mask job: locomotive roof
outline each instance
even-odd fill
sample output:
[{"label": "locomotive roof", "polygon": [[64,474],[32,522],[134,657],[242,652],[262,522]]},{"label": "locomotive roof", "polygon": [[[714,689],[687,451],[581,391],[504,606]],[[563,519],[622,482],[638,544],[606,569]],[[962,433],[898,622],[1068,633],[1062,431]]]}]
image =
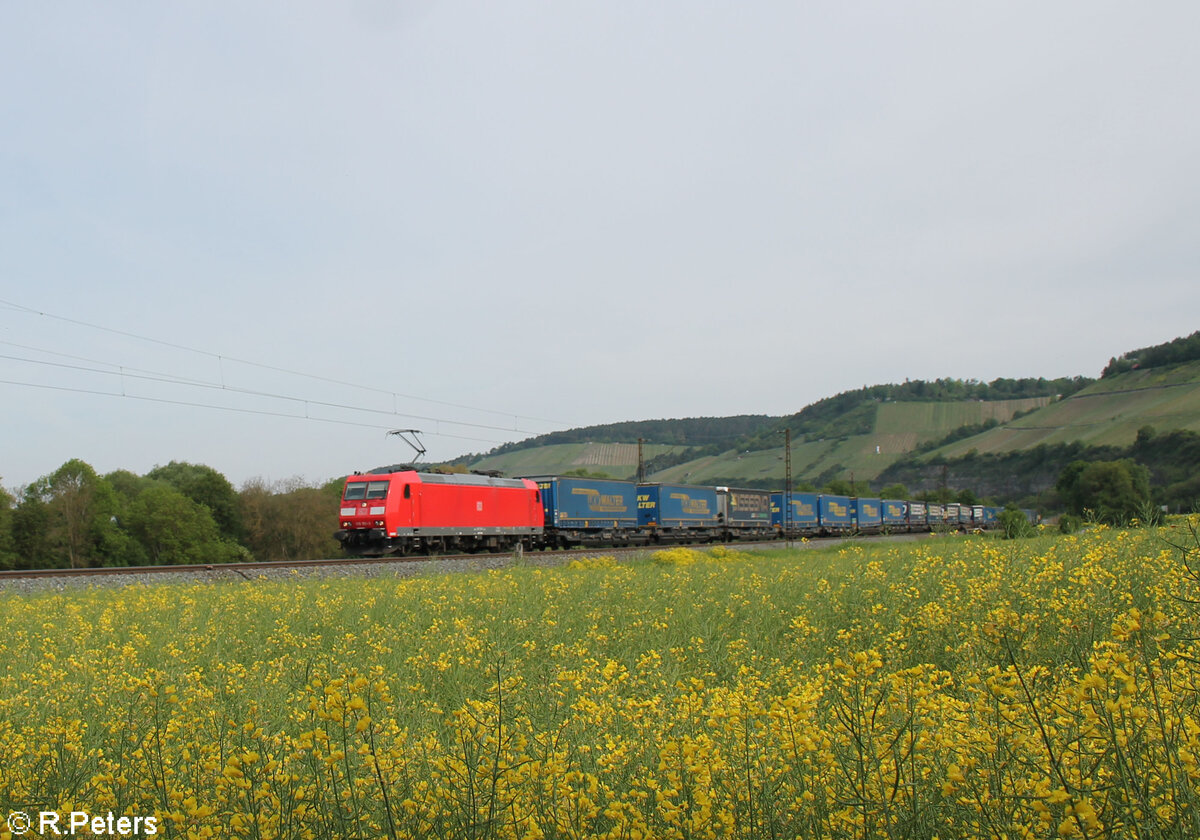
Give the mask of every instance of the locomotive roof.
[{"label": "locomotive roof", "polygon": [[419,483],[456,485],[463,486],[478,486],[520,488],[525,487],[524,481],[517,479],[499,478],[475,474],[455,474],[421,473],[409,470],[388,473],[373,472],[357,476],[349,477],[364,480],[379,480],[387,477],[404,475],[411,481]]}]

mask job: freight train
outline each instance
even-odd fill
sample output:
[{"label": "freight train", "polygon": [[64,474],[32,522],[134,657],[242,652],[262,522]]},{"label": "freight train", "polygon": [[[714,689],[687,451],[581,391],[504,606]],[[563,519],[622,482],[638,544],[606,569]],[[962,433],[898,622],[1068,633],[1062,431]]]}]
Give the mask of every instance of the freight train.
[{"label": "freight train", "polygon": [[363,556],[399,555],[557,548],[573,546],[629,546],[869,533],[988,529],[996,527],[1001,508],[795,492],[788,494],[760,490],[563,476],[508,478],[474,474],[435,474],[403,469],[348,476],[342,494],[337,538],[346,552]]}]

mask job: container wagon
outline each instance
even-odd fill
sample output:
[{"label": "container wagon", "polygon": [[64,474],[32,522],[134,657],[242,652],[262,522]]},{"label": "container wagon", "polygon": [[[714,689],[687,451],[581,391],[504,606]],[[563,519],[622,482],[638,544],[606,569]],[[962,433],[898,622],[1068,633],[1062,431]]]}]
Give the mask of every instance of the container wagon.
[{"label": "container wagon", "polygon": [[933,530],[942,528],[945,522],[943,505],[930,503],[926,506],[927,514],[927,526],[928,530]]},{"label": "container wagon", "polygon": [[882,511],[882,500],[871,498],[854,498],[852,502],[852,515],[854,522],[854,527],[859,533],[868,534],[879,533],[883,528]]},{"label": "container wagon", "polygon": [[766,538],[772,536],[771,507],[771,493],[765,490],[741,489],[725,487],[716,487],[719,519],[725,539],[754,538]]},{"label": "container wagon", "polygon": [[907,528],[908,522],[908,504],[900,500],[883,499],[881,503],[882,509],[881,515],[883,528],[887,530],[902,530]]},{"label": "container wagon", "polygon": [[917,501],[912,501],[908,503],[908,530],[911,532],[929,531],[928,507],[926,503]]},{"label": "container wagon", "polygon": [[772,523],[778,532],[793,536],[805,536],[816,535],[820,530],[820,521],[818,513],[819,502],[817,494],[805,492],[793,492],[790,499],[791,505],[790,517],[784,518],[785,493],[772,493]]},{"label": "container wagon", "polygon": [[715,487],[671,484],[638,484],[637,489],[637,510],[639,527],[645,537],[653,542],[669,542],[717,539],[720,535],[719,509]]},{"label": "container wagon", "polygon": [[633,481],[600,479],[568,476],[536,476],[529,479],[535,481],[541,494],[545,525],[545,544],[549,547],[564,547],[570,545],[627,545],[638,540],[637,486]]},{"label": "container wagon", "polygon": [[819,504],[818,508],[820,523],[820,529],[822,534],[845,533],[854,529],[854,523],[852,513],[852,499],[848,497],[827,495],[822,494],[818,498]]}]

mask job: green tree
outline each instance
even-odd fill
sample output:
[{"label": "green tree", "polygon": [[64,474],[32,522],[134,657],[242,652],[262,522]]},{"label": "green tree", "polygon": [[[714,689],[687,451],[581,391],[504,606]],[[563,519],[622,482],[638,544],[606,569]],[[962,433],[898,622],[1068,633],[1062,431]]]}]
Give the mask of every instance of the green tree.
[{"label": "green tree", "polygon": [[118,470],[105,475],[104,478],[117,494],[119,500],[123,502],[132,501],[150,483],[148,479],[139,476],[127,470]]},{"label": "green tree", "polygon": [[1063,470],[1055,486],[1069,512],[1078,515],[1090,515],[1102,522],[1121,525],[1133,519],[1150,500],[1149,469],[1130,459],[1116,461],[1072,462]]},{"label": "green tree", "polygon": [[48,479],[47,490],[51,494],[55,520],[52,526],[60,544],[66,550],[70,568],[79,568],[89,566],[94,555],[94,534],[98,519],[112,515],[116,506],[111,504],[111,493],[105,494],[101,489],[94,468],[75,458],[61,467]]},{"label": "green tree", "polygon": [[917,494],[916,498],[927,503],[940,504],[948,504],[954,500],[954,493],[948,487],[940,487],[936,489],[923,491]]},{"label": "green tree", "polygon": [[131,502],[126,513],[128,530],[144,550],[146,559],[152,565],[167,565],[229,562],[242,559],[242,552],[237,544],[223,538],[217,525],[207,507],[195,501],[165,482],[152,481]]},{"label": "green tree", "polygon": [[880,492],[882,498],[898,500],[905,500],[909,499],[909,490],[903,483],[893,483],[882,488]]},{"label": "green tree", "polygon": [[15,543],[13,529],[13,510],[15,501],[12,495],[0,486],[0,569],[12,569],[17,567],[18,559],[15,548]]},{"label": "green tree", "polygon": [[238,494],[222,473],[208,466],[173,461],[165,466],[159,466],[147,473],[146,478],[165,481],[195,502],[206,506],[224,538],[239,541],[245,536],[241,516],[241,507]]},{"label": "green tree", "polygon": [[837,495],[851,497],[866,496],[870,495],[869,483],[865,481],[857,481],[853,482],[839,477],[828,482],[825,486],[823,492],[833,495]]},{"label": "green tree", "polygon": [[613,476],[606,472],[602,471],[591,471],[582,467],[562,473],[564,476],[611,480]]},{"label": "green tree", "polygon": [[154,486],[156,482],[139,476],[127,470],[119,470],[105,475],[104,478],[114,490],[116,497],[116,517],[120,532],[126,543],[122,551],[120,565],[135,566],[151,564],[146,546],[129,528],[134,517],[131,511],[134,502],[146,488]]},{"label": "green tree", "polygon": [[[117,501],[113,488],[86,463],[78,459],[71,459],[50,475],[42,478],[26,489],[14,524],[19,550],[23,548],[32,552],[24,557],[32,566],[83,568],[118,563],[124,542],[116,521]],[[28,515],[23,515],[22,510],[28,504]]]},{"label": "green tree", "polygon": [[998,516],[998,520],[1000,531],[1004,539],[1014,539],[1031,536],[1036,533],[1032,524],[1025,513],[1010,503]]},{"label": "green tree", "polygon": [[16,568],[28,569],[61,567],[64,563],[56,557],[49,535],[50,511],[46,502],[28,487],[23,494],[12,514],[11,524],[13,545],[17,558],[15,564]]}]

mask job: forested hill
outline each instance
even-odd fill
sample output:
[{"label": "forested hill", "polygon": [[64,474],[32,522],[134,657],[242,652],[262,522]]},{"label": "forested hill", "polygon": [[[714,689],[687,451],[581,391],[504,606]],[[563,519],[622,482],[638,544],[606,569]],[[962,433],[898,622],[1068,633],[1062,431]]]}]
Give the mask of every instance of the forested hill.
[{"label": "forested hill", "polygon": [[868,386],[820,400],[764,429],[741,443],[741,448],[751,450],[769,449],[778,446],[778,438],[784,428],[790,429],[794,441],[800,442],[867,434],[874,429],[877,404],[883,402],[940,402],[995,401],[1072,395],[1095,381],[1086,377],[1054,378],[999,378],[987,383],[973,380],[941,379],[933,381],[914,380],[899,384]]},{"label": "forested hill", "polygon": [[1200,330],[1186,337],[1177,338],[1163,344],[1131,351],[1111,360],[1100,375],[1102,379],[1132,370],[1158,367],[1200,360]]},{"label": "forested hill", "polygon": [[551,433],[517,442],[502,445],[491,451],[492,456],[521,450],[551,445],[595,442],[618,443],[636,443],[640,438],[649,443],[668,445],[733,447],[739,440],[755,433],[779,419],[764,415],[740,415],[727,417],[709,417],[634,421],[591,426]]},{"label": "forested hill", "polygon": [[[641,439],[650,444],[674,446],[701,447],[712,453],[727,449],[762,450],[779,446],[779,436],[786,425],[797,442],[869,433],[873,427],[878,403],[891,401],[934,402],[999,401],[1073,394],[1095,380],[1083,377],[1053,379],[1037,378],[999,378],[989,382],[945,378],[933,381],[913,380],[904,383],[870,386],[823,399],[788,417],[748,415],[633,421],[585,427],[551,433],[498,447],[486,454],[496,456],[546,446],[595,442],[632,444]],[[480,456],[472,455],[459,459],[466,464]]]}]

